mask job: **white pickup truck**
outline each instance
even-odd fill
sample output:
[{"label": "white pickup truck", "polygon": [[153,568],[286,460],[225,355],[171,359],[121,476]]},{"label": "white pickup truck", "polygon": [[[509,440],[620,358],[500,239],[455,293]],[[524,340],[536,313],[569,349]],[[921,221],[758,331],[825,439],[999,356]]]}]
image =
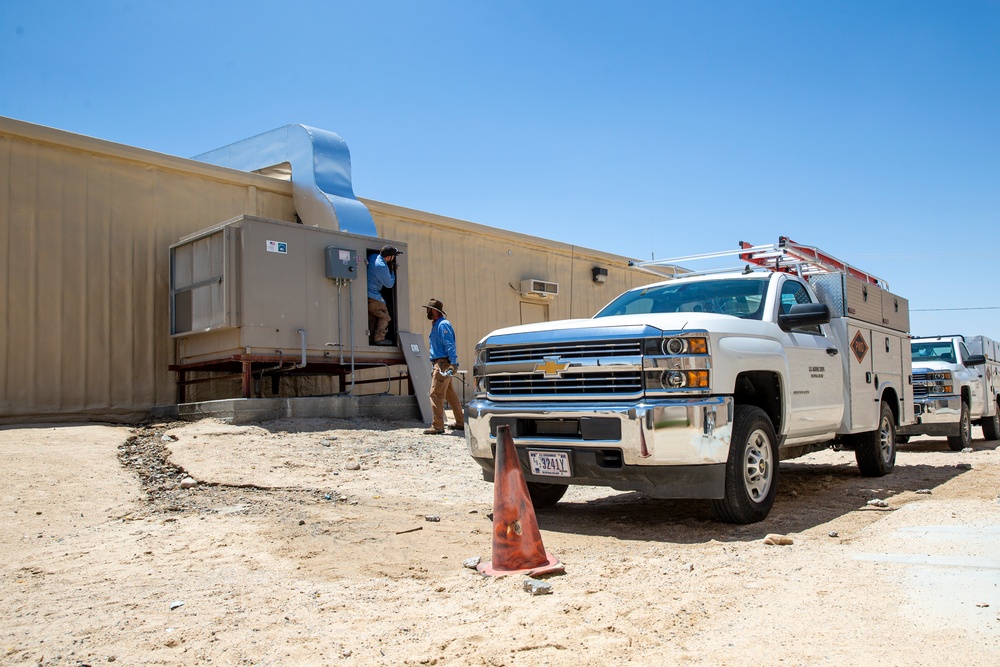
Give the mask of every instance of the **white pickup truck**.
[{"label": "white pickup truck", "polygon": [[535,507],[558,503],[569,485],[598,485],[640,491],[654,497],[711,499],[719,519],[737,524],[764,520],[774,503],[780,461],[833,445],[854,450],[862,476],[882,476],[894,469],[897,425],[913,422],[907,302],[882,289],[885,283],[814,249],[783,239],[777,245],[744,247],[733,253],[748,263],[744,271],[684,276],[626,291],[591,318],[511,327],[490,333],[477,344],[474,368],[476,395],[467,408],[466,441],[486,480],[493,481],[497,426],[509,425]]},{"label": "white pickup truck", "polygon": [[911,339],[913,383],[916,423],[899,429],[898,440],[903,442],[913,435],[947,436],[949,448],[958,451],[971,445],[973,423],[981,425],[986,440],[1000,440],[1000,344],[984,336],[965,337],[961,335],[938,336]]}]

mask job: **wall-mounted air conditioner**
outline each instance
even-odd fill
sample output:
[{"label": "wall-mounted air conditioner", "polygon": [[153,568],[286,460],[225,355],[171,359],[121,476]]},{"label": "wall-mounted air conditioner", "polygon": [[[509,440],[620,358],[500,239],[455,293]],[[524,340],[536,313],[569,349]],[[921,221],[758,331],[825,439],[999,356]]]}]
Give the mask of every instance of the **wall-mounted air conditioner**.
[{"label": "wall-mounted air conditioner", "polygon": [[525,279],[520,281],[520,291],[523,296],[528,296],[553,297],[558,295],[558,283],[548,282],[538,279]]}]

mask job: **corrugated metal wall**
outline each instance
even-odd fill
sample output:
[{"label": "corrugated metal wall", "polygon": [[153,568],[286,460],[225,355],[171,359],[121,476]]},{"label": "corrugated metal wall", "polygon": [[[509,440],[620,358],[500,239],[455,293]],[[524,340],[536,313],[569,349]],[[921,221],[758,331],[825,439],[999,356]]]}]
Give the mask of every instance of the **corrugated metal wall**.
[{"label": "corrugated metal wall", "polygon": [[[0,422],[85,418],[126,420],[143,418],[151,407],[176,401],[173,343],[169,337],[169,246],[181,238],[242,214],[292,221],[295,217],[290,183],[0,118],[0,343]],[[380,237],[406,242],[408,268],[411,329],[427,337],[430,326],[421,307],[430,297],[442,300],[457,331],[462,368],[471,369],[474,344],[493,328],[521,323],[523,310],[531,318],[547,312],[548,319],[587,317],[627,287],[651,282],[654,277],[626,267],[626,258],[364,199],[372,212]],[[560,294],[548,301],[521,297],[517,287],[525,277],[560,283]],[[592,282],[592,266],[608,268],[608,282],[600,287]]]},{"label": "corrugated metal wall", "polygon": [[198,163],[0,118],[0,358],[0,418],[75,418],[130,419],[147,414],[151,406],[175,401],[174,377],[167,369],[172,360],[172,343],[168,336],[168,245],[183,236],[245,212],[285,220],[294,220],[290,183],[216,168],[200,168]]}]

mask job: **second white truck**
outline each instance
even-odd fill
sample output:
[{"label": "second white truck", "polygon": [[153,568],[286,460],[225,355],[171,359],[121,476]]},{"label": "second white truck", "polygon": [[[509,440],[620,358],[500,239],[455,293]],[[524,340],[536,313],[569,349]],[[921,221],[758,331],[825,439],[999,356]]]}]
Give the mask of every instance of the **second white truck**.
[{"label": "second white truck", "polygon": [[1000,440],[1000,344],[984,336],[947,335],[943,336],[913,338],[911,342],[915,423],[898,429],[899,440],[904,441],[913,435],[946,436],[950,449],[958,451],[971,445],[973,424],[981,425],[986,440]]},{"label": "second white truck", "polygon": [[[468,405],[466,433],[470,453],[483,469],[484,480],[493,481],[497,427],[509,426],[535,506],[556,504],[570,485],[602,485],[658,497],[711,499],[717,515],[726,522],[749,523],[764,520],[774,503],[780,461],[833,445],[853,450],[862,476],[881,476],[893,471],[897,427],[913,422],[907,300],[887,292],[885,282],[813,248],[782,238],[777,245],[751,246],[712,255],[736,255],[746,266],[734,272],[689,274],[625,292],[591,318],[510,327],[490,333],[477,344],[474,371],[476,398]],[[644,268],[697,259],[689,257],[644,264]]]}]

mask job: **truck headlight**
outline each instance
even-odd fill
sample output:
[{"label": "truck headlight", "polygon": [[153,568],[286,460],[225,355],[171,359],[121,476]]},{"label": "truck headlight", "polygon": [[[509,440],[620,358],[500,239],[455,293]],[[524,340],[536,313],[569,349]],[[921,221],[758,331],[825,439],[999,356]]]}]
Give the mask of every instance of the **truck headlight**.
[{"label": "truck headlight", "polygon": [[661,337],[652,337],[644,340],[642,365],[644,390],[655,395],[677,392],[694,391],[701,393],[707,392],[711,389],[709,342],[708,336],[702,331],[695,332],[667,332]]},{"label": "truck headlight", "polygon": [[708,348],[707,339],[703,337],[670,337],[662,339],[661,346],[662,354],[669,355],[700,354],[707,354]]},{"label": "truck headlight", "polygon": [[667,389],[682,389],[686,388],[699,389],[707,389],[709,386],[709,374],[707,370],[666,370],[661,373],[659,381],[662,388]]}]

